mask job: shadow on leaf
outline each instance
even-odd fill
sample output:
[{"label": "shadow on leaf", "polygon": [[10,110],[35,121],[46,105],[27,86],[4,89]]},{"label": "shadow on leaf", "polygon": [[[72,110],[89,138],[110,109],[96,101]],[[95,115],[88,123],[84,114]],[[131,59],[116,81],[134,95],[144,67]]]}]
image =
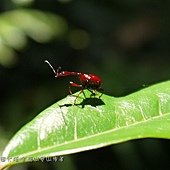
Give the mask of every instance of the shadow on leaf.
[{"label": "shadow on leaf", "polygon": [[82,106],[83,109],[85,106],[86,105],[90,105],[94,107],[102,105],[106,105],[105,104],[100,98],[86,98],[84,99],[83,100],[81,103],[77,104],[78,103],[72,104],[66,104],[60,105],[60,107],[64,107],[65,105],[65,107],[76,106]]},{"label": "shadow on leaf", "polygon": [[81,105],[83,109],[85,106],[86,105],[90,105],[94,107],[102,105],[106,105],[105,104],[100,98],[87,98],[83,99],[83,101],[79,104],[75,104],[77,105]]}]

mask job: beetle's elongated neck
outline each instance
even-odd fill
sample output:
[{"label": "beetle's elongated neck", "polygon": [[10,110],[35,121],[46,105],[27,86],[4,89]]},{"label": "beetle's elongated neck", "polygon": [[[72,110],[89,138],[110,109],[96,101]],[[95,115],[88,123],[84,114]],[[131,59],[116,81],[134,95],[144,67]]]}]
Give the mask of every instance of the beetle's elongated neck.
[{"label": "beetle's elongated neck", "polygon": [[62,72],[57,72],[55,76],[55,77],[59,77],[70,76],[78,75],[82,74],[78,72],[74,72],[64,71],[60,71]]},{"label": "beetle's elongated neck", "polygon": [[72,76],[76,75],[77,75],[77,76],[82,74],[83,73],[75,72],[63,71],[59,71],[61,70],[61,66],[60,68],[59,66],[56,72],[55,70],[48,60],[45,60],[45,61],[51,68],[55,75],[55,77],[62,77],[66,76],[70,76],[74,75]]}]

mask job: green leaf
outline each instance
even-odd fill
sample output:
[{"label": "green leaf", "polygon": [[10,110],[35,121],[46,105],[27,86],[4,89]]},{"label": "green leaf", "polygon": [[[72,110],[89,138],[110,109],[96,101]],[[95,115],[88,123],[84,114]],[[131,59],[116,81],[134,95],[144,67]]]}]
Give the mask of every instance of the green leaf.
[{"label": "green leaf", "polygon": [[[64,99],[56,103],[40,113],[40,114],[18,131],[6,147],[2,156],[16,158],[14,157],[25,158],[25,161],[30,161],[29,158],[34,157],[45,157],[63,155],[98,148],[134,139],[151,137],[156,138],[170,138],[170,81],[157,84],[141,90],[128,96],[116,98],[103,94],[102,98],[89,98],[90,94],[87,90],[85,93],[87,98],[83,99],[82,93],[74,106],[75,96],[68,96]],[[6,165],[14,164],[19,162],[11,161],[13,162],[7,162]],[[22,158],[20,161],[23,162]]]}]

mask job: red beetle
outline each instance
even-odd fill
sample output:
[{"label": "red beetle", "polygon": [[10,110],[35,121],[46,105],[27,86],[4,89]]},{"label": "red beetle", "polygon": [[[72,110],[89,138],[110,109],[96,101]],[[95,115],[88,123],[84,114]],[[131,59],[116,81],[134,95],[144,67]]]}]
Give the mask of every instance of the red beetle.
[{"label": "red beetle", "polygon": [[[70,94],[72,94],[71,87],[71,86],[80,88],[81,90],[82,91],[78,94],[77,98],[81,93],[83,93],[85,97],[85,95],[83,90],[85,89],[89,90],[92,94],[90,95],[95,96],[97,91],[103,91],[102,87],[101,89],[102,81],[100,77],[93,74],[87,74],[78,72],[62,71],[61,72],[61,67],[58,68],[56,72],[55,70],[51,64],[46,60],[44,61],[50,66],[54,73],[56,78],[58,77],[73,76],[78,76],[80,80],[81,84],[78,84],[71,81],[68,83],[70,84],[69,89]],[[102,95],[102,92],[101,95],[100,94],[99,99]]]}]

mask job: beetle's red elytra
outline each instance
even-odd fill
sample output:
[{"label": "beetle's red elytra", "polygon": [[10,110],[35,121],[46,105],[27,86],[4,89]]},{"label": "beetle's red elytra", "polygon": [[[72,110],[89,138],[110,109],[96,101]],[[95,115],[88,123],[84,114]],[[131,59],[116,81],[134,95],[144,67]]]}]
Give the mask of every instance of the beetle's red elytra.
[{"label": "beetle's red elytra", "polygon": [[[45,60],[46,63],[50,66],[54,73],[56,78],[60,77],[73,76],[77,76],[79,78],[80,82],[80,84],[75,83],[71,81],[68,83],[70,84],[69,89],[70,94],[72,94],[71,87],[72,85],[72,87],[76,87],[81,89],[81,91],[78,95],[77,97],[82,93],[83,93],[85,97],[85,95],[83,90],[86,89],[90,91],[92,96],[95,96],[97,91],[101,92],[103,91],[102,87],[101,89],[102,81],[100,77],[96,75],[92,74],[87,74],[78,72],[62,71],[61,72],[61,67],[58,67],[57,71],[55,71],[55,70],[52,65],[51,65],[49,61]],[[99,99],[102,95],[102,92],[101,95],[100,94]]]}]

